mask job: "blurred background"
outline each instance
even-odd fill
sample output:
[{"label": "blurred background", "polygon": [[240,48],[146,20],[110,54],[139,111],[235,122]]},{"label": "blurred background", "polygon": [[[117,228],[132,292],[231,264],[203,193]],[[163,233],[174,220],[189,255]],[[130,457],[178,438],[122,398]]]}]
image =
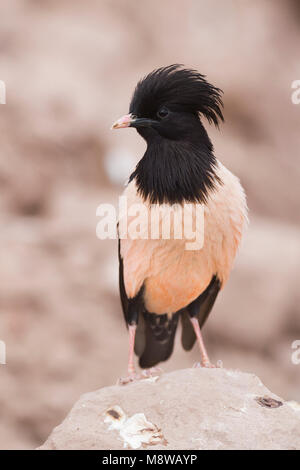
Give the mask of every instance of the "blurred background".
[{"label": "blurred background", "polygon": [[[296,0],[209,0],[153,0],[146,2],[134,0],[0,0],[0,77],[7,85],[7,103],[0,106],[0,228],[1,250],[0,275],[0,337],[7,345],[7,364],[0,367],[0,447],[4,449],[34,448],[42,443],[82,393],[115,383],[118,377],[126,374],[127,338],[118,296],[117,241],[96,239],[96,208],[101,202],[116,203],[127,176],[143,153],[145,145],[134,130],[110,132],[112,122],[127,111],[133,89],[138,79],[156,67],[178,62],[197,69],[224,92],[226,122],[219,132],[206,126],[214,143],[216,156],[241,179],[247,193],[250,212],[250,226],[226,289],[221,294],[204,331],[212,361],[222,360],[225,366],[255,373],[274,392],[289,400],[300,400],[300,367],[291,363],[291,343],[300,337],[300,305],[299,271],[300,261],[299,144],[300,105],[291,104],[292,82],[300,78],[300,3]],[[198,359],[197,347],[190,353],[183,352],[178,341],[173,359],[162,365],[165,370],[189,367]]]}]

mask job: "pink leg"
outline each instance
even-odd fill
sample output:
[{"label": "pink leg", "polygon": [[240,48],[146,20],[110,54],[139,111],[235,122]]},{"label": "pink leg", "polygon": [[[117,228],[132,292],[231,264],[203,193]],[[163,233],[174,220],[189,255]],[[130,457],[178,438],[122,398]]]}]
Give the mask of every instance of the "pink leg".
[{"label": "pink leg", "polygon": [[122,378],[118,380],[118,384],[120,385],[124,385],[128,383],[132,382],[141,378],[141,376],[136,373],[134,363],[134,345],[135,341],[136,325],[129,325],[129,346],[128,367],[128,376]]},{"label": "pink leg", "polygon": [[154,367],[148,370],[144,370],[141,374],[137,374],[135,369],[134,362],[134,349],[136,329],[137,325],[129,325],[129,345],[128,368],[128,376],[122,378],[118,380],[118,385],[125,385],[136,380],[145,379],[162,372],[160,368],[156,368]]},{"label": "pink leg", "polygon": [[201,366],[207,368],[214,368],[215,366],[210,362],[204,343],[202,336],[200,327],[197,318],[190,318],[198,343],[200,351],[201,359]]},{"label": "pink leg", "polygon": [[129,348],[128,367],[128,374],[130,375],[135,374],[134,357],[134,345],[135,341],[136,325],[129,325]]}]

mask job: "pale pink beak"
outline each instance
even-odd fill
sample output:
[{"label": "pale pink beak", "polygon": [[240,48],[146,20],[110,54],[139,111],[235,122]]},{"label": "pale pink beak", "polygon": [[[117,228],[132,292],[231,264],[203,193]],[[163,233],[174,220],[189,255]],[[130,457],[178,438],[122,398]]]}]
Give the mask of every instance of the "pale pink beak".
[{"label": "pale pink beak", "polygon": [[123,116],[116,121],[114,123],[111,128],[112,129],[117,129],[129,127],[134,118],[135,117],[131,114],[128,114]]}]

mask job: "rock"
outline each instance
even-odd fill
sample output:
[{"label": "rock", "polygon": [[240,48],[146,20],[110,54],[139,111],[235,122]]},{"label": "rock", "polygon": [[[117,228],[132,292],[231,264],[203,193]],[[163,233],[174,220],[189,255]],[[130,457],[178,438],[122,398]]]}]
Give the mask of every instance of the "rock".
[{"label": "rock", "polygon": [[300,408],[293,403],[285,402],[269,391],[255,375],[232,370],[220,369],[185,369],[161,375],[157,380],[152,378],[143,380],[124,386],[111,386],[83,395],[74,406],[62,424],[55,428],[40,450],[67,449],[121,449],[126,448],[167,449],[225,449],[300,449]]}]

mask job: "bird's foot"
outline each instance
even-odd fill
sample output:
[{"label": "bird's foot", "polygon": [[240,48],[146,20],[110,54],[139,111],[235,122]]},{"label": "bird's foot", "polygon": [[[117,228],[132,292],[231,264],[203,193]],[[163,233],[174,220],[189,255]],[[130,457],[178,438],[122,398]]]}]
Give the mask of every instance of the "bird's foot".
[{"label": "bird's foot", "polygon": [[222,361],[219,360],[216,365],[212,364],[209,360],[204,360],[201,362],[197,362],[193,364],[193,368],[222,368],[223,366],[223,365]]},{"label": "bird's foot", "polygon": [[122,377],[117,381],[117,385],[126,385],[126,384],[134,382],[140,380],[144,378],[142,375],[135,372],[133,372],[128,375],[129,376],[123,377]]},{"label": "bird's foot", "polygon": [[141,373],[131,372],[128,376],[120,378],[117,382],[118,385],[125,385],[129,383],[135,382],[139,380],[143,380],[155,377],[157,377],[163,372],[161,368],[157,367],[153,367],[148,369],[144,369]]},{"label": "bird's foot", "polygon": [[142,374],[144,378],[148,378],[160,375],[163,371],[160,367],[151,367],[153,368],[145,369],[142,372]]},{"label": "bird's foot", "polygon": [[193,368],[215,368],[217,367],[213,364],[207,361],[203,362],[197,362],[193,364]]}]

